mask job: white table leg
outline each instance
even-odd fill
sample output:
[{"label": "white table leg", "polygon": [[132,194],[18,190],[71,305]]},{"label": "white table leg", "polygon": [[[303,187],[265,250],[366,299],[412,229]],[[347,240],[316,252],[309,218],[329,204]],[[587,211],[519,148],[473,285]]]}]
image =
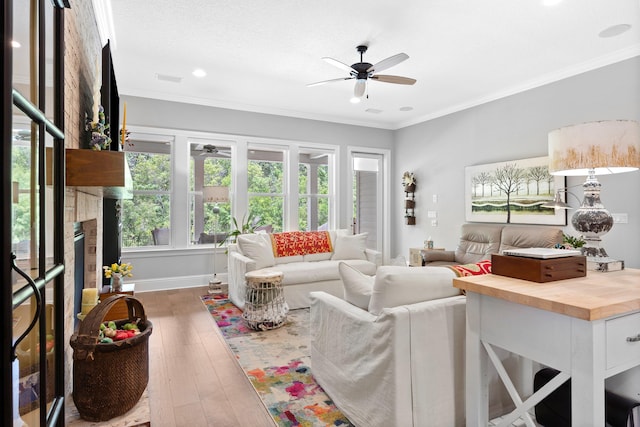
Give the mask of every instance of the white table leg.
[{"label": "white table leg", "polygon": [[480,327],[480,295],[473,293],[467,293],[466,322],[466,418],[468,427],[483,427],[488,425],[488,357],[481,342],[479,333]]},{"label": "white table leg", "polygon": [[572,341],[571,394],[572,426],[605,426],[605,383],[604,379],[605,355],[604,328],[605,324],[601,321],[594,321],[590,322],[578,319],[572,319]]}]

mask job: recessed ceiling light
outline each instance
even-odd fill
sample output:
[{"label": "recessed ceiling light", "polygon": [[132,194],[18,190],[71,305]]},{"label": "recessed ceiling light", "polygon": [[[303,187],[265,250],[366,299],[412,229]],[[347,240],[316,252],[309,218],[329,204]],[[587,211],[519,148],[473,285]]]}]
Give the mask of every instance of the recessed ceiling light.
[{"label": "recessed ceiling light", "polygon": [[618,24],[609,27],[603,30],[599,33],[599,37],[604,38],[608,38],[617,36],[622,34],[627,31],[631,28],[631,24]]},{"label": "recessed ceiling light", "polygon": [[542,5],[549,7],[555,6],[562,2],[564,0],[543,0],[541,1]]},{"label": "recessed ceiling light", "polygon": [[351,98],[350,97],[350,102],[353,104],[357,104],[361,102],[361,98],[359,97],[355,97],[355,96]]},{"label": "recessed ceiling light", "polygon": [[21,46],[21,45],[18,41],[14,40],[11,41],[11,46],[15,48],[20,48]]},{"label": "recessed ceiling light", "polygon": [[364,111],[370,113],[374,114],[378,114],[382,112],[382,110],[371,108],[367,109]]},{"label": "recessed ceiling light", "polygon": [[206,76],[207,74],[203,69],[197,68],[191,73],[196,77],[197,77],[201,78]]},{"label": "recessed ceiling light", "polygon": [[398,109],[401,111],[412,111],[413,109],[413,107],[409,106],[405,106]]}]

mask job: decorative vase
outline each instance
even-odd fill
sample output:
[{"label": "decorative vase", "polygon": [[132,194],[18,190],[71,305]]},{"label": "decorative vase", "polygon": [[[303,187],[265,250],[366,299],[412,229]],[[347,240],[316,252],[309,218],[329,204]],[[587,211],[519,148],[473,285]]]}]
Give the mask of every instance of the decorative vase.
[{"label": "decorative vase", "polygon": [[405,199],[405,209],[414,209],[415,207],[415,201],[411,199]]},{"label": "decorative vase", "polygon": [[405,185],[405,192],[410,193],[411,193],[415,192],[416,186],[415,184],[408,184],[410,185]]},{"label": "decorative vase", "polygon": [[122,291],[123,280],[124,280],[121,274],[119,273],[112,273],[110,282],[111,292],[118,292]]},{"label": "decorative vase", "polygon": [[416,220],[415,216],[408,216],[407,215],[406,220],[407,225],[414,225],[416,224]]}]

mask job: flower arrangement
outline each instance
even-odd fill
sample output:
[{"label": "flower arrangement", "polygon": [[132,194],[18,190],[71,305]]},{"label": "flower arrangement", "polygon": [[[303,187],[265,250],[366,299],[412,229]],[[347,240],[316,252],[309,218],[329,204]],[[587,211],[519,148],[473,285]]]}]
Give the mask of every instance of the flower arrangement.
[{"label": "flower arrangement", "polygon": [[110,127],[105,118],[104,107],[100,104],[98,111],[98,119],[96,122],[90,121],[86,115],[85,130],[91,133],[89,145],[92,150],[98,151],[107,149],[111,143],[111,139],[109,135],[110,131]]},{"label": "flower arrangement", "polygon": [[407,171],[403,173],[402,181],[402,185],[406,187],[407,186],[416,184],[416,179],[414,174]]},{"label": "flower arrangement", "polygon": [[104,272],[106,278],[111,278],[113,274],[118,274],[124,277],[131,277],[133,276],[131,272],[133,268],[131,264],[127,263],[122,263],[120,264],[114,263],[109,266],[103,266]]}]

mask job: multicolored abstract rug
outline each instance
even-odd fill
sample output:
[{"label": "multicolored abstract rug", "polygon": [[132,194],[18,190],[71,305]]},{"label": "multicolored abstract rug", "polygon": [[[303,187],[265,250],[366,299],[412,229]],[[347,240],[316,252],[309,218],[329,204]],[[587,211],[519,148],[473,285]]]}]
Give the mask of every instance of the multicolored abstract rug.
[{"label": "multicolored abstract rug", "polygon": [[309,341],[309,309],[290,310],[285,325],[277,329],[264,331],[255,331],[248,328],[241,317],[242,311],[232,304],[225,294],[201,296],[202,301],[212,315],[226,342],[277,424],[284,427],[338,426],[342,427],[353,426],[315,381],[311,373],[311,365]]}]

